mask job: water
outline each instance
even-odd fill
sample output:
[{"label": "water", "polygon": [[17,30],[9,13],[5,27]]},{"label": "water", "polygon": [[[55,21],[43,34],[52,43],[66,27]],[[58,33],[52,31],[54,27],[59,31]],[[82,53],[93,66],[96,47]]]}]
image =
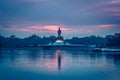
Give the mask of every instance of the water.
[{"label": "water", "polygon": [[0,80],[120,80],[120,52],[96,52],[81,50],[74,50],[76,49],[70,50],[50,50],[32,49],[1,49],[0,52]]}]

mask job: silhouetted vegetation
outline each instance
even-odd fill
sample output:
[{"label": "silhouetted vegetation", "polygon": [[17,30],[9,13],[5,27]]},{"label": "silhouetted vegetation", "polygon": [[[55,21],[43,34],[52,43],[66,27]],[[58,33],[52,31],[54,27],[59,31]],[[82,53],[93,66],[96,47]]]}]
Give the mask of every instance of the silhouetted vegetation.
[{"label": "silhouetted vegetation", "polygon": [[32,46],[36,46],[45,44],[49,44],[50,42],[54,42],[56,38],[55,36],[45,37],[47,36],[42,37],[42,38],[36,35],[32,35],[23,39],[15,37],[15,35],[11,35],[11,36],[6,38],[2,36],[0,36],[0,47],[23,47]]},{"label": "silhouetted vegetation", "polygon": [[110,46],[120,46],[120,33],[116,33],[113,35],[107,35],[106,37],[107,41],[107,45]]},{"label": "silhouetted vegetation", "polygon": [[[47,37],[46,36],[42,37],[36,35],[32,35],[28,37],[21,39],[22,38],[18,38],[14,35],[9,36],[11,37],[4,37],[0,35],[0,47],[11,47],[9,48],[14,47],[22,47],[33,46],[37,46],[51,43],[52,41],[52,43],[55,42],[56,38],[55,36],[51,36]],[[94,45],[98,46],[100,45],[104,46],[102,45],[113,46],[120,46],[120,33],[116,33],[113,35],[107,35],[106,37],[102,37],[98,36],[97,37],[93,35],[93,36],[84,37],[80,38],[78,37],[74,37],[71,39],[67,39],[64,41],[71,44],[82,45]]]},{"label": "silhouetted vegetation", "polygon": [[97,37],[93,35],[94,36],[84,37],[82,38],[74,37],[71,39],[66,39],[66,43],[67,42],[71,44],[77,44],[90,45],[97,45],[95,44],[99,45],[107,43],[106,42],[106,38],[101,37],[97,36]]}]

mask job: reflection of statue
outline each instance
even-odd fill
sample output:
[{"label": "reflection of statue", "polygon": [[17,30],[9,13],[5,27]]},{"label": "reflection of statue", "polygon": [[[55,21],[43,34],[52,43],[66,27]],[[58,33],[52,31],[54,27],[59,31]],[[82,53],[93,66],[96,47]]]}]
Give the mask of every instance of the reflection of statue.
[{"label": "reflection of statue", "polygon": [[59,50],[55,53],[57,53],[58,65],[58,70],[61,70],[61,51]]}]

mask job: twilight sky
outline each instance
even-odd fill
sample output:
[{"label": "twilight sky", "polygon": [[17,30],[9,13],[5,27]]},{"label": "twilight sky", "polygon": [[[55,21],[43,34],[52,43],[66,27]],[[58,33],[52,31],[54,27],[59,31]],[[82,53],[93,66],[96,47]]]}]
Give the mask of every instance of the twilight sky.
[{"label": "twilight sky", "polygon": [[32,34],[36,34],[41,36],[45,35],[47,36],[52,35],[56,35],[56,30],[57,32],[58,27],[61,27],[63,34],[65,38],[70,38],[73,36],[80,36],[78,37],[93,35],[97,35],[104,36],[109,34],[113,34],[116,32],[120,32],[120,0],[0,0],[0,34],[4,36],[9,36],[13,34],[17,36],[18,37],[24,37],[28,36]]}]

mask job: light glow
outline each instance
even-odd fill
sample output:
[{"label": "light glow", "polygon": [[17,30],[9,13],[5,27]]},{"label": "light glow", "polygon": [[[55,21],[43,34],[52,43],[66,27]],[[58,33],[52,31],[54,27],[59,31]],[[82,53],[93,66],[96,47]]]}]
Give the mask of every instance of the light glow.
[{"label": "light glow", "polygon": [[61,40],[56,40],[56,42],[60,43],[64,41]]}]

